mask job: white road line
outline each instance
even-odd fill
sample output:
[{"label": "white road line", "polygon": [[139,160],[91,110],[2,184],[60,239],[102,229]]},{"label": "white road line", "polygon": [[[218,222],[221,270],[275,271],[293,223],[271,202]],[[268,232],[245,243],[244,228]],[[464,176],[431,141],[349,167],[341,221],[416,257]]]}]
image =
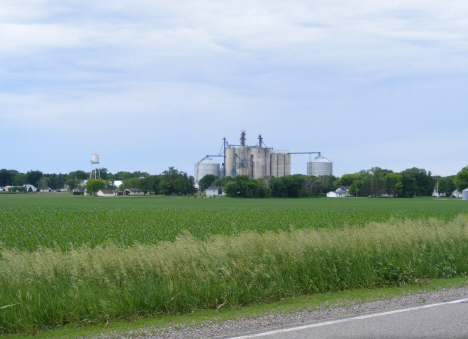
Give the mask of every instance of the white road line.
[{"label": "white road line", "polygon": [[330,325],[352,321],[377,317],[404,312],[408,312],[414,310],[429,308],[450,304],[462,303],[463,302],[468,302],[468,298],[463,298],[465,299],[460,299],[451,301],[432,304],[403,309],[396,310],[373,314],[371,314],[347,318],[329,321],[307,325],[277,330],[255,334],[240,336],[231,338],[236,339],[243,339],[260,337],[275,334],[295,331],[304,329],[308,329],[318,327]]}]

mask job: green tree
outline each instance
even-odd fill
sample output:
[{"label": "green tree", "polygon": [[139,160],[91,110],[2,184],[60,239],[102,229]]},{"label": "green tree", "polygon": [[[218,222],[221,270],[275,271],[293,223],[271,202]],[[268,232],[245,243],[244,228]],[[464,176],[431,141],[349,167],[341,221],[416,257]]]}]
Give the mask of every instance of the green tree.
[{"label": "green tree", "polygon": [[89,178],[84,187],[86,188],[88,194],[93,195],[99,191],[99,190],[107,188],[106,187],[106,181],[102,179],[97,179],[91,178],[90,180]]},{"label": "green tree", "polygon": [[234,178],[234,180],[227,183],[224,190],[225,191],[227,196],[232,197],[245,197],[247,194],[248,187],[248,183],[250,179],[247,175],[239,175]]},{"label": "green tree", "polygon": [[156,195],[159,190],[159,176],[153,175],[149,175],[144,178],[145,179],[140,179],[140,187],[137,187],[146,194],[148,193],[148,194],[152,192],[150,191],[155,191]]},{"label": "green tree", "polygon": [[262,184],[261,180],[257,179],[251,179],[246,175],[239,175],[234,178],[234,180],[228,182],[225,186],[224,191],[228,197],[251,197],[260,198],[267,197],[271,196],[271,190],[267,187]]},{"label": "green tree", "polygon": [[74,189],[76,189],[78,185],[78,184],[77,180],[73,179],[69,179],[65,181],[65,184],[68,185],[68,188],[71,193]]},{"label": "green tree", "polygon": [[41,171],[29,171],[25,174],[28,176],[28,183],[36,187],[40,187],[38,183],[44,175],[43,174]]},{"label": "green tree", "polygon": [[190,194],[195,192],[194,181],[192,176],[189,177],[185,172],[179,171],[173,167],[171,167],[167,170],[161,174],[161,179],[159,183],[159,189],[162,194],[169,195],[173,195]]},{"label": "green tree", "polygon": [[[400,173],[404,176],[408,176],[414,179],[416,190],[415,194],[419,196],[428,196],[432,195],[435,183],[430,173],[427,173],[426,170],[413,167]],[[406,180],[408,184],[408,182],[410,181]],[[406,197],[406,192],[405,195]]]},{"label": "green tree", "polygon": [[459,171],[455,177],[454,182],[455,185],[458,191],[461,192],[465,189],[468,188],[468,166],[465,166]]},{"label": "green tree", "polygon": [[69,179],[74,179],[78,181],[83,180],[84,180],[88,179],[90,174],[81,170],[77,170],[77,171],[70,172],[68,176]]},{"label": "green tree", "polygon": [[18,173],[14,178],[13,183],[16,186],[23,186],[23,185],[28,183],[28,178],[26,174],[22,173]]},{"label": "green tree", "polygon": [[44,176],[39,180],[37,185],[38,189],[45,189],[50,187],[50,179],[47,177]]},{"label": "green tree", "polygon": [[403,172],[402,177],[401,186],[401,190],[402,196],[406,198],[410,198],[414,197],[417,193],[418,191],[418,187],[415,179],[411,174],[407,172]]},{"label": "green tree", "polygon": [[224,187],[228,182],[233,181],[234,181],[234,178],[230,176],[225,176],[225,177],[218,179],[214,180],[211,185],[214,186]]},{"label": "green tree", "polygon": [[141,190],[142,190],[141,186],[142,182],[143,179],[137,178],[129,178],[124,180],[120,188],[122,189],[129,188],[137,188]]},{"label": "green tree", "polygon": [[199,180],[199,189],[200,191],[204,191],[209,187],[210,187],[215,180],[219,178],[218,177],[212,174],[208,174],[203,177],[203,178]]}]

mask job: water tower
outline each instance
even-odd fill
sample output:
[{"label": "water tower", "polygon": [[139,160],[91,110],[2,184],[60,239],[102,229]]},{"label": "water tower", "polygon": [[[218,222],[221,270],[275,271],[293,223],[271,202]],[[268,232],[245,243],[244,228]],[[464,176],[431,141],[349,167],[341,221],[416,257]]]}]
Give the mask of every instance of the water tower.
[{"label": "water tower", "polygon": [[95,154],[93,154],[91,158],[92,169],[91,170],[90,174],[90,178],[93,178],[94,177],[95,179],[100,178],[100,171],[97,165],[99,165],[99,155]]}]

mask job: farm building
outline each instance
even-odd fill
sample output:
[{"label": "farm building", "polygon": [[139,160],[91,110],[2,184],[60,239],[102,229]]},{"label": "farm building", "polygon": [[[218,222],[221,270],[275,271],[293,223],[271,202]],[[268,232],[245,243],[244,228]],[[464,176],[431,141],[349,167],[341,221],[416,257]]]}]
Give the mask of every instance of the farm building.
[{"label": "farm building", "polygon": [[144,192],[141,192],[140,189],[136,188],[126,188],[123,192],[123,194],[128,196],[137,195],[144,195]]},{"label": "farm building", "polygon": [[[205,191],[205,193],[207,197],[218,196],[225,196],[225,192],[223,191],[224,187],[214,186],[209,186]],[[219,190],[221,189],[221,194],[219,194]]]},{"label": "farm building", "polygon": [[455,198],[460,198],[462,197],[462,193],[457,190],[456,190],[452,192],[452,196],[457,197]]},{"label": "farm building", "polygon": [[28,192],[30,188],[32,191],[32,192],[36,192],[37,190],[38,189],[34,186],[29,184],[26,184],[22,186],[25,187]]},{"label": "farm building", "polygon": [[352,196],[349,193],[349,186],[341,186],[341,187],[336,190],[337,191],[332,191],[327,193],[327,197],[336,198],[348,197]]},{"label": "farm building", "polygon": [[105,190],[99,190],[96,194],[97,196],[106,197],[110,197],[118,195],[118,192],[115,190],[107,190],[103,189]]}]

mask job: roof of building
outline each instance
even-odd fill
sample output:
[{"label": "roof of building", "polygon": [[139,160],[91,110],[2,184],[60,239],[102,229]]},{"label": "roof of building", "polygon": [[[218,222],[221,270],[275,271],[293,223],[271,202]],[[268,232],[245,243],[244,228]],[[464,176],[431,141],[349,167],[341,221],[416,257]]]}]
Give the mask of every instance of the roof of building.
[{"label": "roof of building", "polygon": [[316,157],[310,162],[316,162],[331,163],[331,161],[330,161],[324,157],[320,155]]},{"label": "roof of building", "polygon": [[223,190],[224,186],[211,186],[206,189],[207,190],[219,190],[217,189],[222,188]]},{"label": "roof of building", "polygon": [[134,192],[140,192],[140,189],[136,188],[126,188],[125,191]]},{"label": "roof of building", "polygon": [[106,194],[112,194],[118,191],[114,190],[109,190],[103,189],[101,190],[100,191]]},{"label": "roof of building", "polygon": [[213,159],[209,157],[206,157],[202,159],[199,163],[200,164],[214,164],[219,165],[219,163],[214,160]]}]

